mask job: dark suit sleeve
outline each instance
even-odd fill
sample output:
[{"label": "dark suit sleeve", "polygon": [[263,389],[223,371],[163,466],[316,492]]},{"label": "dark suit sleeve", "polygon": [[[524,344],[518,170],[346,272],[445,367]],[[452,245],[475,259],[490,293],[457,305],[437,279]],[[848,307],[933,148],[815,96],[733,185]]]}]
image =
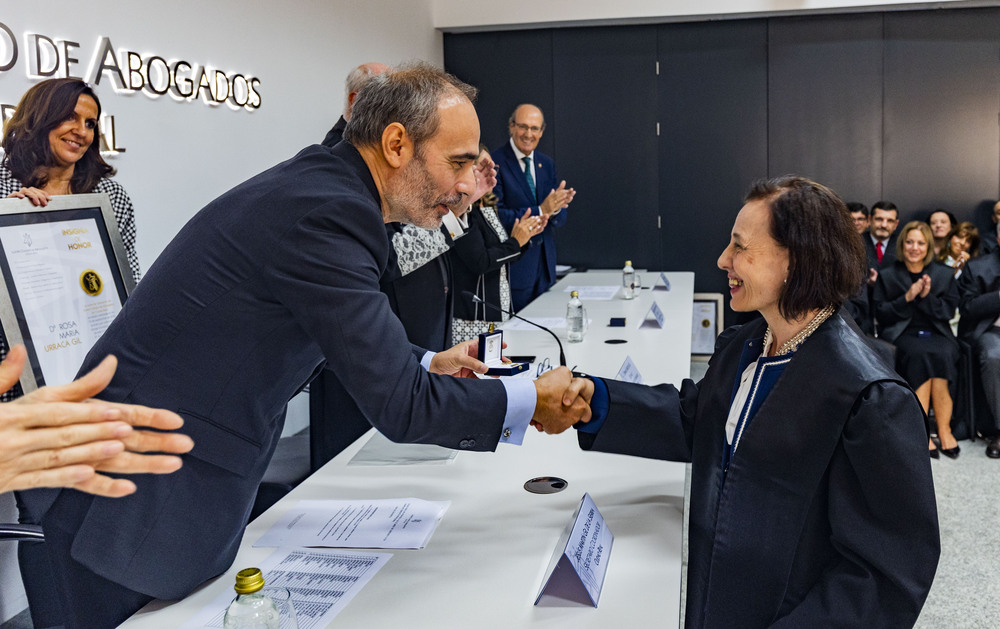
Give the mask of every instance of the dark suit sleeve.
[{"label": "dark suit sleeve", "polygon": [[975,269],[967,268],[958,279],[958,287],[960,295],[959,305],[961,318],[968,323],[986,318],[995,319],[1000,316],[1000,291],[990,289],[987,281],[976,264]]},{"label": "dark suit sleeve", "polygon": [[876,317],[880,324],[884,327],[901,320],[913,318],[913,302],[907,302],[905,298],[906,289],[901,290],[898,275],[893,267],[885,268],[880,272],[874,288],[872,299],[875,309]]},{"label": "dark suit sleeve", "polygon": [[832,543],[840,557],[797,605],[782,615],[773,628],[814,627],[908,627],[914,625],[934,576],[940,552],[937,513],[921,410],[913,394],[898,383],[880,382],[870,385],[858,399],[847,422],[841,444],[830,465],[828,503]]},{"label": "dark suit sleeve", "polygon": [[637,456],[648,458],[687,462],[691,460],[691,448],[698,391],[697,385],[692,380],[684,380],[680,392],[671,384],[663,384],[654,387],[605,379],[608,389],[610,405],[607,416],[599,432],[595,434],[578,432],[579,445],[584,449]]},{"label": "dark suit sleeve", "polygon": [[[470,217],[470,221],[476,221],[463,238],[456,241],[453,248],[455,254],[459,259],[472,273],[481,275],[499,269],[505,264],[511,263],[519,257],[521,247],[517,240],[510,238],[493,246],[488,246],[483,230],[490,229],[483,219]],[[479,213],[478,208],[471,211]]]},{"label": "dark suit sleeve", "polygon": [[506,393],[500,381],[462,379],[428,374],[419,364],[401,323],[391,312],[386,296],[378,291],[379,258],[384,256],[386,244],[384,227],[370,206],[341,199],[334,210],[323,206],[302,218],[280,238],[281,253],[258,281],[265,282],[303,330],[312,337],[327,358],[329,370],[333,371],[370,422],[393,441],[433,443],[456,448],[462,440],[474,450],[493,450],[498,444],[506,410]]}]

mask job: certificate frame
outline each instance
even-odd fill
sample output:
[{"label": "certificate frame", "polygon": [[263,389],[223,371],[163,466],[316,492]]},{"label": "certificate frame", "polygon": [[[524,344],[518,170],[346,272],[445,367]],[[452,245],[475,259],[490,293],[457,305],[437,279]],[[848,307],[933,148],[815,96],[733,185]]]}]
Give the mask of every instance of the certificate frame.
[{"label": "certificate frame", "polygon": [[707,362],[714,353],[715,341],[722,331],[724,316],[724,302],[722,293],[693,293],[693,315],[700,312],[704,312],[704,319],[699,321],[693,316],[692,327],[692,339],[691,356],[693,362]]},{"label": "certificate frame", "polygon": [[[120,308],[134,288],[135,284],[110,200],[105,193],[54,196],[44,207],[33,205],[29,199],[6,198],[0,200],[0,229],[19,226],[31,226],[36,230],[40,224],[92,221],[96,224],[98,233],[87,242],[88,249],[98,242],[111,273],[111,278],[100,278],[103,288],[110,289],[106,293]],[[19,381],[25,394],[53,381],[45,375],[39,356],[39,350],[29,328],[29,319],[33,314],[30,309],[26,311],[11,268],[11,254],[0,240],[0,270],[3,280],[0,284],[0,322],[9,347],[19,344],[26,346],[29,366],[23,370]]]}]

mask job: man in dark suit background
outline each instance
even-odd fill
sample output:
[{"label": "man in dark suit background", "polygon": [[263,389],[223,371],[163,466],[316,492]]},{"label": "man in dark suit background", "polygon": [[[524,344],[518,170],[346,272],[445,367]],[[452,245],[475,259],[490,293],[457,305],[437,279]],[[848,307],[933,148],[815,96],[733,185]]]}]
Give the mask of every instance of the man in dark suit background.
[{"label": "man in dark suit background", "polygon": [[[874,322],[870,307],[869,287],[867,281],[859,288],[858,294],[843,304],[864,333],[868,335],[874,335]],[[868,230],[870,223],[870,212],[866,205],[859,202],[846,202],[855,229],[862,241],[870,241]]]},{"label": "man in dark suit background", "polygon": [[519,259],[509,268],[513,311],[520,310],[536,297],[550,288],[556,282],[556,247],[554,229],[566,223],[567,215],[564,210],[574,198],[575,190],[562,181],[557,185],[556,169],[552,158],[535,150],[545,128],[544,115],[536,105],[522,104],[517,107],[509,118],[510,141],[492,152],[492,156],[498,167],[498,183],[494,191],[497,197],[497,211],[502,223],[509,233],[517,219],[522,217],[527,209],[531,207],[531,216],[543,216],[549,221],[539,234],[533,237]]},{"label": "man in dark suit background", "polygon": [[[874,317],[874,310],[872,298],[872,293],[880,269],[891,265],[896,258],[896,237],[895,232],[898,226],[898,209],[894,203],[880,200],[873,204],[870,217],[870,225],[868,233],[863,236],[869,272],[867,297],[869,305],[869,316]],[[877,321],[873,320],[870,325],[862,325],[862,330],[869,334],[878,328]]]},{"label": "man in dark suit background", "polygon": [[474,342],[432,355],[410,344],[377,284],[390,256],[384,222],[399,221],[436,229],[444,214],[474,193],[479,134],[473,88],[434,68],[420,64],[372,78],[358,98],[343,141],[331,149],[316,144],[224,194],[196,214],[167,247],[84,362],[84,372],[110,352],[119,358],[118,372],[100,398],[175,410],[195,444],[180,471],[168,476],[136,478],[137,494],[113,501],[69,491],[35,490],[25,493],[26,506],[42,521],[67,627],[113,628],[153,598],[177,599],[231,566],[259,483],[281,433],[287,401],[325,365],[335,372],[368,420],[392,440],[438,444],[466,450],[494,450],[500,442],[517,444],[531,420],[548,432],[559,432],[590,415],[584,403],[566,408],[560,402],[572,375],[563,367],[537,381],[453,378],[435,374],[470,375],[487,369],[473,357]]},{"label": "man in dark suit background", "polygon": [[873,285],[877,277],[877,271],[883,267],[891,264],[895,259],[896,240],[895,231],[898,225],[898,210],[895,204],[885,201],[878,201],[872,206],[868,236],[864,239],[869,269],[875,273],[869,277],[869,284]]},{"label": "man in dark suit background", "polygon": [[370,78],[388,71],[390,66],[376,62],[370,62],[358,66],[351,71],[345,81],[345,103],[343,113],[335,124],[327,133],[322,143],[323,146],[332,147],[341,141],[346,124],[350,120],[354,103],[361,89]]},{"label": "man in dark suit background", "polygon": [[[978,360],[984,392],[994,420],[993,434],[989,435],[986,453],[991,458],[1000,458],[1000,422],[1000,326],[1000,248],[994,247],[990,253],[971,259],[958,279],[960,303],[959,337],[971,345]],[[1000,225],[991,240],[1000,245]]]}]

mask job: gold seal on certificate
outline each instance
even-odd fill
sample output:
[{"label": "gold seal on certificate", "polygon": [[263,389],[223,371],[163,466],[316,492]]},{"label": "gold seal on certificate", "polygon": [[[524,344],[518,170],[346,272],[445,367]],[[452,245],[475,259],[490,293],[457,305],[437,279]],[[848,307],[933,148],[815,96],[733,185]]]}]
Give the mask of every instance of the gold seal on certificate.
[{"label": "gold seal on certificate", "polygon": [[83,290],[90,296],[96,296],[100,294],[103,288],[103,281],[98,273],[94,270],[88,269],[81,274],[80,279],[80,283]]}]

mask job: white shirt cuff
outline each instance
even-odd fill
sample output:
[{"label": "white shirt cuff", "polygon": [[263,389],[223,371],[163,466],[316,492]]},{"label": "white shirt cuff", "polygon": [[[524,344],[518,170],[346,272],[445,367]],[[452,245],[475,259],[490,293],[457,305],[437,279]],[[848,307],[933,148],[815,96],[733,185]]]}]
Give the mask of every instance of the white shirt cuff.
[{"label": "white shirt cuff", "polygon": [[450,211],[442,217],[442,223],[448,231],[453,242],[465,235],[465,230],[460,221],[453,213]]},{"label": "white shirt cuff", "polygon": [[515,445],[521,445],[525,433],[533,415],[537,399],[534,381],[530,379],[520,378],[500,378],[507,392],[507,407],[500,442]]},{"label": "white shirt cuff", "polygon": [[436,354],[436,352],[428,351],[427,350],[421,359],[420,364],[425,370],[425,371],[429,371],[431,363],[431,361]]}]

